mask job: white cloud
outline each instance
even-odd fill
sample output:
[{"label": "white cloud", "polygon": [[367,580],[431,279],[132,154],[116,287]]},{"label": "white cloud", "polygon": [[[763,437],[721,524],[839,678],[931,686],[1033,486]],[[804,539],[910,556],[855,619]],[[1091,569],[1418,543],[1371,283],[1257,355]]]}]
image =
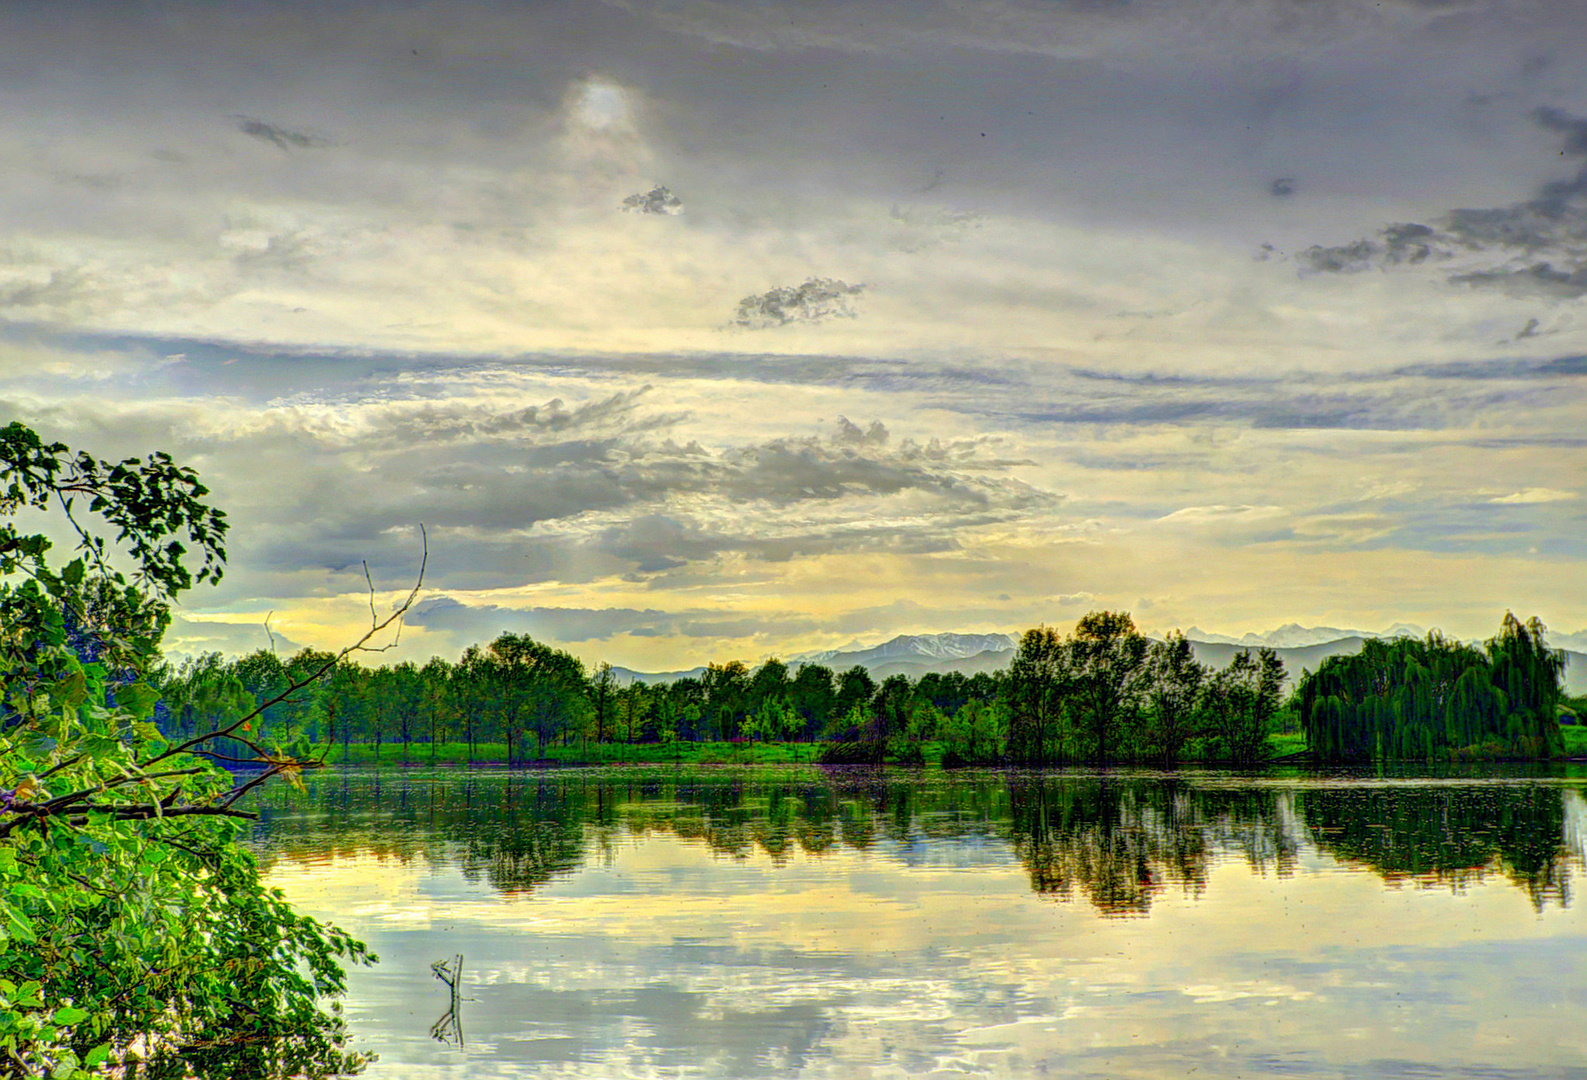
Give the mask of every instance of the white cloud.
[{"label": "white cloud", "polygon": [[1489,499],[1490,504],[1538,504],[1573,500],[1580,497],[1576,492],[1540,487],[1529,487],[1519,491]]}]

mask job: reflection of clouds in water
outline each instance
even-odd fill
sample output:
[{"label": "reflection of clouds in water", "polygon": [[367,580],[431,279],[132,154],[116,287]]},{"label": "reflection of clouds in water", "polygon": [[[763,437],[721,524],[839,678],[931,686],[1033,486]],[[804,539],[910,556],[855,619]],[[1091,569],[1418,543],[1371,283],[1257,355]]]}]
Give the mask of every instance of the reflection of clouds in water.
[{"label": "reflection of clouds in water", "polygon": [[[421,1075],[411,1061],[443,1067],[435,1049],[390,1027],[389,1019],[431,1005],[430,955],[459,950],[469,957],[471,1044],[454,1063],[469,1074],[667,1075],[670,1069],[726,1076],[784,1075],[843,1076],[874,1065],[917,1074],[956,1067],[973,1075],[1021,1076],[1062,1061],[1119,1076],[1256,1068],[1274,1023],[1284,1026],[1293,1063],[1311,1069],[1342,1060],[1364,1067],[1381,1055],[1420,1065],[1437,1046],[1449,1065],[1478,1066],[1488,1059],[1449,1033],[1475,1024],[1500,1002],[1525,1002],[1537,973],[1563,994],[1582,984],[1568,961],[1582,935],[1579,909],[1552,908],[1538,918],[1523,891],[1496,882],[1471,885],[1463,895],[1383,887],[1377,876],[1357,870],[1260,877],[1239,862],[1219,863],[1201,899],[1169,892],[1144,920],[1098,920],[1089,905],[1036,903],[1018,865],[920,873],[881,851],[722,858],[697,842],[655,834],[611,845],[608,860],[547,884],[531,898],[504,903],[485,883],[468,883],[454,868],[347,858],[313,870],[280,865],[276,880],[298,901],[335,915],[381,953],[381,967],[354,975],[354,1023],[386,1058],[370,1075]],[[1546,1011],[1511,1008],[1510,1032],[1546,1056],[1559,1040]],[[1385,1001],[1420,1012],[1397,1033],[1383,1030]],[[1340,1030],[1360,1030],[1369,1037],[1340,1050]],[[1224,1059],[1217,1046],[1253,1048]]]},{"label": "reflection of clouds in water", "polygon": [[[260,825],[275,879],[298,902],[368,940],[383,963],[352,975],[354,1030],[384,1058],[371,1075],[743,1076],[901,1074],[1168,1076],[1296,1071],[1479,1073],[1499,1062],[1518,1076],[1553,1075],[1582,1056],[1552,1005],[1587,995],[1576,958],[1587,941],[1587,917],[1560,886],[1579,865],[1586,806],[1575,791],[1546,783],[1261,783],[1209,776],[1191,783],[1069,774],[1044,784],[985,777],[928,785],[890,779],[802,785],[698,777],[660,780],[594,773],[507,784],[503,776],[440,782],[386,778],[378,800],[354,778],[315,779],[309,798],[286,794]],[[421,1034],[443,1007],[428,964],[459,951],[467,956],[466,1050],[447,1050]],[[498,846],[513,852],[519,823],[557,842],[523,849],[506,879]],[[1031,892],[1036,871],[1069,874],[1069,902]],[[1141,894],[1117,891],[1122,870],[1146,866],[1158,883]],[[1407,874],[1404,857],[1419,850],[1448,863],[1442,874]],[[1118,897],[1150,900],[1129,918],[1103,918]],[[812,851],[786,838],[826,827],[832,840]],[[864,820],[864,847],[849,846],[842,824]],[[491,816],[509,805],[527,820]]]}]

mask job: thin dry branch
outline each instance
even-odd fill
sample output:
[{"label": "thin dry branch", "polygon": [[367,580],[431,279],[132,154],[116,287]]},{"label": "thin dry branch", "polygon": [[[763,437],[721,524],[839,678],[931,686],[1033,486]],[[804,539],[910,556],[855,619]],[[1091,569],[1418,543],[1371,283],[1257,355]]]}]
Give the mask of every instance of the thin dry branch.
[{"label": "thin dry branch", "polygon": [[313,683],[349,656],[359,652],[381,652],[393,646],[371,647],[367,644],[394,623],[401,625],[401,621],[416,601],[421,590],[428,559],[427,533],[421,522],[420,527],[423,550],[417,579],[409,594],[385,619],[373,622],[370,629],[356,641],[307,673],[296,678],[282,691],[225,727],[192,737],[139,764],[142,769],[169,757],[189,751],[207,741],[225,737],[236,738],[236,734],[271,707]]},{"label": "thin dry branch", "polygon": [[[85,824],[89,813],[105,813],[121,820],[198,816],[255,817],[252,813],[232,808],[242,796],[277,775],[323,766],[323,759],[301,760],[277,756],[241,733],[269,708],[289,699],[355,653],[385,651],[397,643],[371,647],[369,643],[395,624],[399,641],[402,620],[419,597],[428,561],[427,534],[421,522],[422,558],[416,580],[411,590],[386,618],[380,619],[371,593],[371,626],[365,634],[320,665],[294,679],[283,691],[264,701],[232,723],[195,736],[135,764],[137,773],[107,778],[93,786],[37,802],[13,802],[6,820],[0,823],[0,839],[27,821],[63,820],[72,825]],[[149,772],[151,766],[224,737],[241,743],[257,756],[251,759],[211,754],[238,763],[263,763],[267,766],[254,778],[204,802],[177,803],[182,790],[180,784],[164,798],[146,802],[110,803],[92,801],[115,788],[201,773],[201,768],[183,768]],[[43,773],[41,779],[75,762],[68,760]]]}]

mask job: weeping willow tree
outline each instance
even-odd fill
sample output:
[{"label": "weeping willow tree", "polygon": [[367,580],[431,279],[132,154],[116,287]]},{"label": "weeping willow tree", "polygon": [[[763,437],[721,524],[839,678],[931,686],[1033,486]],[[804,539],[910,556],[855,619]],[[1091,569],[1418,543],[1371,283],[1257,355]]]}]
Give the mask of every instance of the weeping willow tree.
[{"label": "weeping willow tree", "polygon": [[1328,657],[1315,673],[1307,673],[1299,688],[1301,722],[1312,751],[1327,761],[1440,758],[1478,747],[1484,752],[1533,757],[1549,756],[1563,749],[1554,709],[1560,698],[1564,653],[1547,647],[1544,627],[1535,617],[1524,624],[1507,612],[1500,632],[1480,649],[1444,638],[1435,631],[1425,639],[1367,640],[1358,654]]}]

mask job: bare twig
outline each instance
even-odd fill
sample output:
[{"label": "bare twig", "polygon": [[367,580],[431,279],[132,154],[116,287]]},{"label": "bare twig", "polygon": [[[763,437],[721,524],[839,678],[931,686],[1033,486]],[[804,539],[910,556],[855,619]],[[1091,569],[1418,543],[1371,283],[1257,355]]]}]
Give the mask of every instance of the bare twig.
[{"label": "bare twig", "polygon": [[225,737],[237,738],[235,734],[268,709],[313,683],[347,657],[357,652],[381,652],[392,646],[368,647],[369,642],[394,623],[400,627],[402,619],[416,601],[422,585],[428,557],[427,534],[421,522],[420,526],[423,549],[420,567],[415,584],[405,599],[384,619],[374,623],[364,635],[307,673],[299,676],[277,695],[257,705],[254,709],[227,726],[193,737],[141,763],[144,768],[166,758],[189,751],[207,741]]},{"label": "bare twig", "polygon": [[[416,580],[406,597],[383,620],[375,607],[372,578],[365,567],[371,590],[371,627],[359,639],[289,683],[286,688],[227,725],[187,739],[134,764],[137,771],[100,780],[96,785],[37,802],[15,801],[0,818],[0,839],[26,822],[53,819],[77,826],[87,823],[89,813],[105,813],[118,820],[204,816],[252,818],[254,814],[232,808],[245,794],[279,774],[324,766],[324,756],[300,760],[277,755],[240,732],[251,730],[251,721],[312,684],[353,653],[386,651],[400,641],[401,621],[420,596],[428,560],[427,533],[421,523],[422,557]],[[257,777],[203,802],[179,802],[183,786],[179,784],[165,796],[148,802],[100,802],[92,800],[119,788],[202,773],[203,768],[179,768],[150,772],[150,766],[227,737],[243,745],[256,756],[250,759],[206,751],[213,758],[240,763],[262,763],[266,766]],[[381,647],[368,644],[395,623],[397,640]],[[39,780],[79,762],[82,755],[63,761],[40,775]],[[268,615],[265,630],[270,634]]]}]

